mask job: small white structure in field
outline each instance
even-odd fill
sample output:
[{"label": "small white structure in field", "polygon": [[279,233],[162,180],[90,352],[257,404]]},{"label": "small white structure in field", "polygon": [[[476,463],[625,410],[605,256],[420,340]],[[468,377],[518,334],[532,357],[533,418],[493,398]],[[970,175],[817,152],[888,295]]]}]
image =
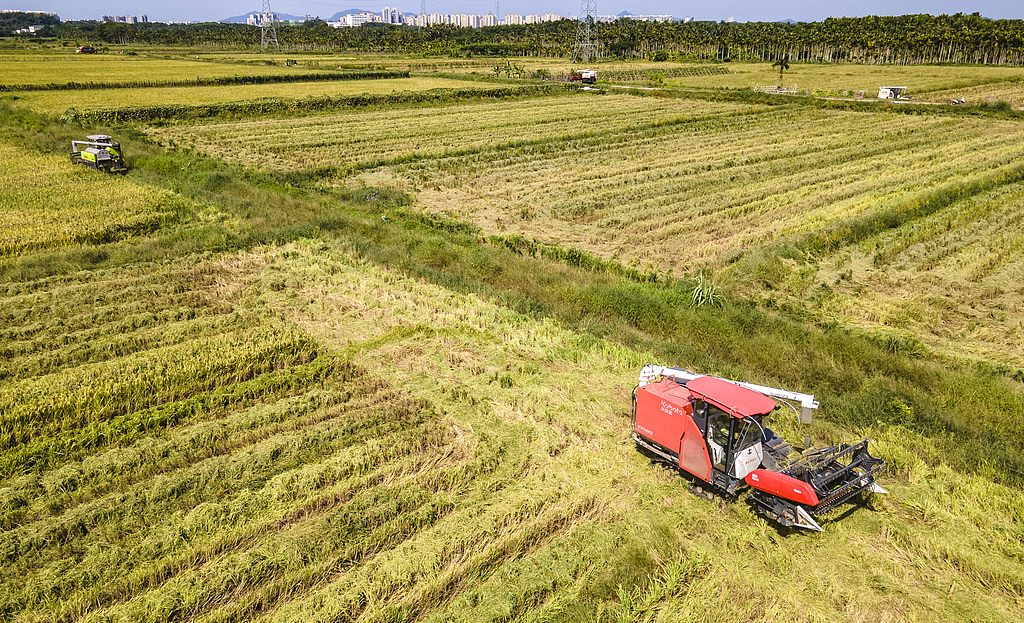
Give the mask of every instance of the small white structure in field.
[{"label": "small white structure in field", "polygon": [[886,86],[880,87],[877,98],[881,99],[891,99],[895,100],[904,99],[909,99],[909,96],[905,95],[905,94],[909,87],[903,86]]}]

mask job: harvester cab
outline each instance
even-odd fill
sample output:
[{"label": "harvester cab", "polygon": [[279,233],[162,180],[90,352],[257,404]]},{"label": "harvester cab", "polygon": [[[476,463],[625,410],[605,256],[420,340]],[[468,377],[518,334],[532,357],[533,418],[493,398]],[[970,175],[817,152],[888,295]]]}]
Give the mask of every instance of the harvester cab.
[{"label": "harvester cab", "polygon": [[885,492],[874,480],[874,475],[886,467],[885,461],[867,453],[867,440],[821,449],[808,449],[796,456],[791,446],[764,425],[764,418],[779,407],[775,398],[794,409],[802,422],[808,423],[818,404],[811,395],[697,374],[682,369],[648,366],[643,369],[633,396],[633,439],[637,446],[658,462],[666,463],[706,484],[712,492],[733,496],[748,488],[752,490],[748,498],[760,512],[783,525],[822,531],[813,517],[827,513],[864,491]]},{"label": "harvester cab", "polygon": [[70,155],[71,162],[75,164],[82,164],[91,168],[112,172],[121,172],[127,170],[120,144],[112,140],[112,136],[96,134],[98,135],[88,135],[86,141],[72,141],[72,147]]}]

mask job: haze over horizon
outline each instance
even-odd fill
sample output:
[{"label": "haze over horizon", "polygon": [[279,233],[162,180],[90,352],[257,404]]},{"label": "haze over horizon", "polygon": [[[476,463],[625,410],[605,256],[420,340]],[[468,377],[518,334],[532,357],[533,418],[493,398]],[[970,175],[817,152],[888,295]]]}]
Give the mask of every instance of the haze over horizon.
[{"label": "haze over horizon", "polygon": [[[638,15],[672,15],[680,19],[688,15],[700,20],[722,21],[733,17],[737,21],[821,21],[829,17],[854,17],[881,15],[977,13],[992,19],[1024,19],[1024,2],[1017,0],[841,0],[827,4],[809,0],[778,0],[766,2],[751,0],[724,0],[711,8],[690,3],[678,3],[665,0],[598,0],[598,15],[616,15],[624,11]],[[85,4],[68,0],[12,0],[0,9],[55,12],[64,20],[98,20],[104,15],[145,15],[153,22],[189,21],[217,21],[262,10],[262,0],[229,0],[219,3],[197,3],[168,0],[98,0]],[[572,0],[525,0],[502,2],[498,0],[426,0],[427,13],[510,14],[554,13],[572,17],[580,14],[580,2]],[[385,7],[397,8],[404,13],[420,13],[420,3],[415,0],[371,1],[271,0],[272,9],[277,13],[326,18],[346,9],[360,9],[379,13]]]}]

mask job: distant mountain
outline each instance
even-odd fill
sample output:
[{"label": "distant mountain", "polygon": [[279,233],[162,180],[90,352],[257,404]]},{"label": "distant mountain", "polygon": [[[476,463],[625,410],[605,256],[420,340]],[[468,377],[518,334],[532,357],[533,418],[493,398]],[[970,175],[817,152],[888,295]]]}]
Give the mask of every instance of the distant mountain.
[{"label": "distant mountain", "polygon": [[327,20],[325,21],[339,21],[343,16],[353,14],[357,14],[365,11],[362,9],[355,9],[351,8],[337,13],[336,13]]},{"label": "distant mountain", "polygon": [[629,17],[635,15],[627,11],[622,11],[616,16],[619,17]]}]

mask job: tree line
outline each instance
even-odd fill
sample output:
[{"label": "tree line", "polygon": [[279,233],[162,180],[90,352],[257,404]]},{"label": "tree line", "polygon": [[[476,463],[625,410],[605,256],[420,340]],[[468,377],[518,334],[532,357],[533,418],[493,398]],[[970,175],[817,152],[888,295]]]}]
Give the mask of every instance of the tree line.
[{"label": "tree line", "polygon": [[11,36],[16,30],[23,29],[33,26],[43,26],[39,34],[43,36],[53,36],[61,24],[59,16],[33,12],[5,11],[0,14],[0,36]]},{"label": "tree line", "polygon": [[[794,23],[772,22],[729,23],[725,22],[653,23],[624,18],[596,24],[602,57],[653,58],[669,60],[774,61],[784,57],[791,62],[845,62],[891,64],[945,63],[1024,64],[1024,20],[989,20],[977,14],[911,15],[889,17],[829,18],[820,22]],[[300,25],[281,25],[276,28],[281,47],[290,51],[361,51],[453,56],[571,56],[577,28],[573,20],[475,29],[446,25],[417,27],[370,23],[358,28],[333,28],[317,18]],[[52,27],[54,36],[86,43],[179,45],[253,48],[259,46],[259,28],[240,24],[210,23],[180,25],[80,22],[65,22]]]}]

